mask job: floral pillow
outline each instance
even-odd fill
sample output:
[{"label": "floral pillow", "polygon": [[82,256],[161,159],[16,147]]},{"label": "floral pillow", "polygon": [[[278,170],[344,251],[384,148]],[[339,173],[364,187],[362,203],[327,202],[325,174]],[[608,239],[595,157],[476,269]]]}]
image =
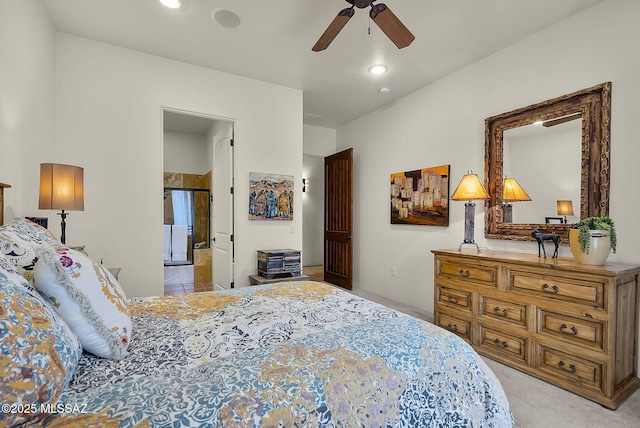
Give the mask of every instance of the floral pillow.
[{"label": "floral pillow", "polygon": [[36,254],[36,249],[42,245],[62,245],[50,232],[35,223],[22,218],[18,218],[6,225],[0,226],[0,254],[4,255],[17,269],[19,273],[29,280],[32,280],[32,271],[38,258]]},{"label": "floral pillow", "polygon": [[34,270],[34,286],[53,303],[56,310],[67,323],[73,332],[77,335],[85,350],[97,356],[119,360],[126,357],[131,331],[131,324],[126,295],[116,280],[107,269],[84,254],[64,246],[53,247],[43,246],[38,251],[38,258]]},{"label": "floral pillow", "polygon": [[20,404],[35,407],[26,409],[30,412],[16,413],[4,412],[0,413],[0,426],[12,426],[23,423],[37,416],[40,409],[39,404],[55,404],[59,402],[74,372],[83,349],[77,338],[62,319],[42,297],[15,269],[12,263],[0,254],[0,394],[3,398],[3,405]]}]

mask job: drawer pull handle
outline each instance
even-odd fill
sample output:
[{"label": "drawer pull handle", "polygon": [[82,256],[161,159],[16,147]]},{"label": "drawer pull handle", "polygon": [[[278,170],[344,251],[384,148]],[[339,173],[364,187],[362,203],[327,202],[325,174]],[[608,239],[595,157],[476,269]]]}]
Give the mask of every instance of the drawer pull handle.
[{"label": "drawer pull handle", "polygon": [[462,269],[460,269],[459,272],[459,279],[462,279],[466,277],[470,277],[471,274],[469,270],[465,271]]},{"label": "drawer pull handle", "polygon": [[458,328],[457,325],[449,323],[447,327],[448,327],[448,329],[452,331],[457,332]]},{"label": "drawer pull handle", "polygon": [[566,369],[566,364],[564,361],[560,361],[558,364],[560,369],[571,373],[575,373],[576,371],[576,367],[574,364],[570,364],[568,369],[567,367]]},{"label": "drawer pull handle", "polygon": [[496,306],[494,309],[494,313],[498,316],[506,317],[508,314],[508,313],[507,309],[504,309],[500,310],[500,308]]},{"label": "drawer pull handle", "polygon": [[451,295],[450,294],[447,298],[449,302],[456,303],[456,305],[459,301],[460,300],[456,297]]},{"label": "drawer pull handle", "polygon": [[577,335],[578,331],[576,327],[574,326],[571,327],[570,331],[566,331],[567,327],[568,328],[566,324],[562,324],[560,327],[559,331],[563,333],[573,335]]},{"label": "drawer pull handle", "polygon": [[556,294],[559,292],[559,288],[555,285],[549,290],[549,285],[545,283],[542,287],[542,291],[554,294]]},{"label": "drawer pull handle", "polygon": [[500,339],[496,338],[494,341],[494,342],[496,345],[497,346],[502,346],[503,348],[507,348],[508,346],[507,342],[505,341],[500,341]]}]

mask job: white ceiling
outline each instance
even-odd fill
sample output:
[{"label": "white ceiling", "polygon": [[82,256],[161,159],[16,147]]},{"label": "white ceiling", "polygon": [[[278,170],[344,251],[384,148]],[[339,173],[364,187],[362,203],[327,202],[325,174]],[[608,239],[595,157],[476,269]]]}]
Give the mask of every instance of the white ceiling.
[{"label": "white ceiling", "polygon": [[[192,64],[302,90],[306,124],[336,128],[531,35],[603,0],[382,0],[417,38],[408,48],[398,50],[369,18],[368,9],[359,9],[326,51],[315,53],[310,49],[339,11],[350,6],[345,0],[182,0],[184,8],[176,10],[166,9],[156,0],[40,0],[48,10],[59,31]],[[211,12],[217,8],[235,12],[242,20],[238,28],[225,28],[213,22]],[[384,76],[373,76],[367,73],[368,66],[384,62],[390,69]],[[383,87],[391,89],[389,94],[381,95],[378,90]]]}]

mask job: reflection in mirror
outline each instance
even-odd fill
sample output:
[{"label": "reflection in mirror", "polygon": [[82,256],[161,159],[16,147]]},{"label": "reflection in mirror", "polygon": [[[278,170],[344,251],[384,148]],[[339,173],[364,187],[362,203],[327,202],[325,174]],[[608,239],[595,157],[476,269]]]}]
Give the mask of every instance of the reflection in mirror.
[{"label": "reflection in mirror", "polygon": [[[557,208],[557,200],[571,200],[575,206],[579,206],[580,196],[581,152],[581,116],[576,116],[573,120],[552,126],[545,126],[541,123],[524,126],[504,131],[503,138],[504,143],[503,176],[517,179],[518,183],[527,193],[531,200],[514,203],[512,210],[512,223],[545,223],[545,218],[558,215]],[[570,224],[578,220],[576,216],[567,218]],[[507,188],[503,182],[503,201],[505,201],[504,193]]]},{"label": "reflection in mirror", "polygon": [[[599,85],[485,119],[485,186],[491,195],[485,206],[485,237],[489,239],[532,240],[530,233],[534,229],[538,229],[543,233],[558,233],[564,242],[568,242],[568,229],[573,222],[589,216],[607,216],[609,207],[609,171],[611,82]],[[530,197],[531,201],[509,203],[503,199],[503,178],[515,178]],[[571,201],[575,215],[561,214],[558,210],[558,201]],[[511,222],[505,221],[509,210],[508,205],[512,205]],[[564,223],[564,216],[568,217],[568,223]],[[543,122],[542,126],[533,124],[537,122]]]}]

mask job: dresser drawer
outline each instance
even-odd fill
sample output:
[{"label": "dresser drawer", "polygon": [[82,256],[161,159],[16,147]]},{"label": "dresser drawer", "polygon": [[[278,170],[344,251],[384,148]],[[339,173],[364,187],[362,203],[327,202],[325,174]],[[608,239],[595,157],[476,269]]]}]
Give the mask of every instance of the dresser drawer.
[{"label": "dresser drawer", "polygon": [[436,311],[435,318],[435,324],[451,332],[456,334],[470,343],[471,322],[465,320],[445,314]]},{"label": "dresser drawer", "polygon": [[600,350],[604,350],[604,333],[606,324],[601,322],[587,320],[555,313],[542,309],[538,309],[539,328],[539,332],[570,340],[581,346],[587,345],[596,348]]},{"label": "dresser drawer", "polygon": [[602,377],[604,368],[602,364],[575,356],[550,348],[543,346],[539,346],[537,364],[537,368],[555,378],[560,378],[568,381],[578,387],[585,387],[600,391],[602,390]]},{"label": "dresser drawer", "polygon": [[495,266],[490,266],[467,264],[454,261],[444,260],[439,261],[436,273],[436,278],[445,278],[460,283],[472,283],[475,285],[486,285],[492,287],[496,287],[497,269]]},{"label": "dresser drawer", "polygon": [[604,283],[584,280],[572,280],[568,278],[562,278],[550,276],[537,275],[515,271],[511,271],[511,288],[515,291],[532,292],[538,295],[548,297],[553,299],[568,300],[578,303],[595,307],[604,308]]},{"label": "dresser drawer", "polygon": [[526,324],[526,306],[519,304],[492,298],[482,297],[482,302],[480,308],[480,315],[486,316],[491,318],[498,319],[514,324],[525,326]]},{"label": "dresser drawer", "polygon": [[471,293],[451,288],[445,287],[437,286],[437,302],[440,303],[470,312],[471,310]]},{"label": "dresser drawer", "polygon": [[526,359],[526,352],[527,342],[525,338],[503,333],[492,329],[482,325],[480,325],[480,344],[477,346],[489,353],[497,353],[507,358],[523,361]]}]

